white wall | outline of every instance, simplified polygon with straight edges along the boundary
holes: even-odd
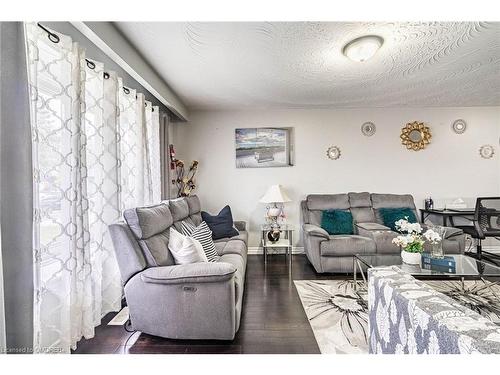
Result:
[[[227,203],[231,206],[235,220],[247,220],[250,230],[250,246],[259,246],[258,228],[264,217],[265,206],[257,202],[269,185],[279,183],[285,187],[294,202],[286,204],[287,220],[300,230],[299,201],[311,193],[338,193],[352,191],[363,191],[387,193],[412,193],[418,206],[422,206],[424,198],[431,195],[439,206],[441,199],[461,197],[472,199],[477,196],[500,195],[499,137],[500,133],[500,107],[474,107],[470,108],[427,108],[340,110],[263,110],[228,112],[192,112],[190,123],[174,125],[173,136],[179,158],[186,161],[197,159],[201,163],[196,180],[203,209],[215,213]],[[295,166],[284,168],[238,169],[235,166],[234,129],[241,127],[294,127]],[[427,149],[417,152],[407,150],[402,146],[399,138],[401,127],[414,120],[423,121],[432,129],[432,141]],[[371,137],[362,136],[359,126],[366,121],[373,121],[377,127],[377,133]],[[461,117],[468,123],[467,131],[460,136],[452,132],[451,123]],[[478,151],[482,144],[494,145],[496,153],[492,159],[486,160],[480,157]],[[331,145],[339,146],[343,155],[336,161],[326,158],[326,150]],[[300,246],[298,231],[295,243]]]

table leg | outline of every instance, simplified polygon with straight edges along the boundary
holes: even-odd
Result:
[[[289,266],[290,270],[292,266],[292,258],[293,240],[293,236],[291,230],[288,235],[289,237]]]
[[[265,231],[262,231],[262,242],[263,250],[264,262],[266,266],[267,264],[267,250],[266,241],[265,237],[266,235]]]
[[[358,259],[357,261],[358,267],[359,267],[360,273],[363,279],[364,284],[367,285],[367,278],[366,278],[364,273],[362,269],[362,267],[359,263]]]
[[[354,289],[355,293],[357,290],[357,274],[356,259],[354,255],[353,257],[353,273]]]

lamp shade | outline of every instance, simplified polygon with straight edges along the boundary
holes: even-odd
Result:
[[[260,200],[261,203],[280,203],[291,202],[291,200],[281,186],[282,185],[273,185],[269,187],[267,191],[264,195]]]

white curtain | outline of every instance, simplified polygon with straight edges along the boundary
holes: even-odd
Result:
[[[145,101],[143,95],[123,86],[122,80],[113,72],[105,72],[102,64],[85,58],[84,50],[67,36],[58,34],[59,42],[55,43],[48,38],[47,32],[31,22],[26,27],[30,90],[32,98],[33,167],[34,171],[34,234],[33,238],[35,281],[34,351],[70,351],[82,337],[91,338],[105,313],[119,310],[122,293],[119,272],[107,226],[119,219],[124,209],[160,202],[161,186],[155,174],[159,171],[159,127],[158,108]]]

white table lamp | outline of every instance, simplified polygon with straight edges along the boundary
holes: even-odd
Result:
[[[267,208],[267,216],[271,223],[271,227],[272,226],[280,227],[277,221],[279,216],[283,213],[283,203],[290,202],[292,201],[288,196],[283,188],[279,185],[273,185],[268,188],[268,190],[260,200],[261,203],[266,203],[270,205]]]

